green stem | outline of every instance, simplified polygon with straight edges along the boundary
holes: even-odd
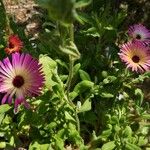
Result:
[[[77,124],[77,130],[80,134],[80,122],[77,112],[76,108],[75,110],[75,117]]]
[[[77,129],[80,134],[80,122],[78,117],[77,110],[73,102],[70,100],[69,95],[71,83],[73,75],[73,71],[74,61],[71,57],[70,55],[70,59],[69,57],[70,60],[69,73],[68,79],[66,84],[67,86],[67,98],[69,102],[69,103],[72,107],[74,110],[75,114],[75,118],[77,125]]]
[[[68,100],[69,98],[69,93],[72,79],[73,75],[73,71],[74,61],[72,56],[69,56],[69,74],[67,82],[66,81],[67,92]],[[69,28],[70,38],[71,41],[74,42],[74,26],[72,23]]]
[[[70,26],[70,37],[71,41],[75,42],[74,41],[74,25],[72,23]]]
[[[70,55],[69,58],[70,61],[69,66],[69,74],[67,82],[66,81],[67,93],[67,94],[69,100],[69,95],[71,83],[73,75],[73,71],[74,61]]]
[[[75,112],[75,117],[77,125],[77,129],[79,133],[80,131],[80,122],[78,116],[76,107],[73,107],[74,105],[74,103],[70,100],[69,95],[70,91],[71,83],[73,76],[73,72],[74,60],[72,56],[69,56],[69,74],[68,79],[66,83],[67,90],[67,94],[68,100],[71,106],[72,106]],[[69,29],[70,33],[69,31],[70,35],[70,39],[73,43],[74,41],[74,26],[75,25],[71,24]]]

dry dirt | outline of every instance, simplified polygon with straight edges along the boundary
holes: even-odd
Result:
[[[3,0],[4,5],[6,10],[6,13],[13,18],[14,22],[15,22],[20,25],[25,27],[26,28],[25,31],[27,35],[30,35],[36,38],[36,36],[38,36],[39,29],[41,25],[41,21],[40,19],[41,13],[41,9],[37,6],[39,5],[35,4],[34,0]]]

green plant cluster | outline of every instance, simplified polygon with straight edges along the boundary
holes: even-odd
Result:
[[[28,101],[31,105],[31,109],[28,110],[20,105],[18,114],[14,114],[12,105],[5,104],[0,106],[0,148],[8,150],[23,148],[31,150],[64,150],[68,147],[75,150],[150,150],[150,110],[149,101],[145,101],[145,96],[141,86],[144,81],[150,77],[150,73],[138,74],[133,73],[126,69],[118,57],[119,48],[119,44],[127,40],[126,31],[123,27],[123,23],[126,18],[127,11],[125,7],[116,6],[116,1],[106,0],[38,0],[37,4],[45,10],[42,17],[42,28],[39,34],[39,38],[32,42],[24,33],[24,28],[13,21],[11,17],[7,16],[3,4],[1,0],[0,11],[0,46],[1,52],[0,56],[1,60],[6,54],[3,51],[6,44],[7,28],[11,28],[14,33],[19,35],[24,43],[24,52],[28,52],[38,58],[43,67],[43,71],[45,75],[45,87],[43,88],[41,96],[28,99]]]

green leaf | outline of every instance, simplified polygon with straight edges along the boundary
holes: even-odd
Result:
[[[55,128],[56,128],[57,124],[56,122],[52,122],[46,127],[50,130],[51,130]]]
[[[48,56],[46,55],[42,55],[42,53],[39,57],[39,59],[40,63],[45,65],[46,64],[49,66],[47,67],[54,70],[56,68],[57,64],[55,61]]]
[[[128,143],[126,143],[125,148],[126,146],[126,150],[140,150],[142,149],[138,146],[134,144]]]
[[[78,111],[79,113],[91,110],[91,100],[89,99],[87,99],[79,109]]]
[[[55,148],[58,150],[65,150],[64,147],[64,143],[62,139],[61,138],[57,138],[56,143],[55,141],[56,145],[55,143]]]
[[[0,124],[1,124],[3,119],[4,119],[5,114],[3,113],[1,113],[0,116]]]
[[[73,68],[73,76],[77,74],[81,66],[81,64],[80,63],[76,64]]]
[[[103,83],[106,84],[111,83],[115,81],[116,81],[117,77],[113,76],[109,76],[103,80]]]
[[[119,133],[121,129],[120,125],[116,125],[118,124],[114,125],[114,129],[115,133]]]
[[[83,118],[85,123],[90,124],[93,126],[95,125],[97,121],[97,117],[95,113],[91,111],[86,111],[88,112],[83,113]],[[80,108],[79,106],[78,108]]]
[[[66,110],[65,112],[65,116],[66,120],[71,120],[75,122],[75,120]]]
[[[140,116],[144,119],[146,119],[150,120],[150,114],[143,114]]]
[[[113,94],[109,93],[102,92],[101,94],[100,92],[100,96],[104,98],[113,98],[115,96]]]
[[[7,104],[2,104],[4,105],[0,105],[0,114],[5,113],[12,108],[11,107],[11,106]]]
[[[111,124],[119,124],[119,118],[116,116],[112,116],[111,119]]]
[[[60,150],[66,150],[64,149],[64,145],[63,136],[65,131],[63,128],[62,131],[61,129],[55,137],[55,146],[54,144],[55,149]]]
[[[49,144],[41,144],[36,141],[36,142],[30,144],[29,149],[32,150],[36,150],[34,149],[39,150],[48,150],[49,148]]]
[[[105,143],[102,147],[101,149],[104,150],[112,150],[116,147],[115,142],[116,141],[110,141],[112,142]]]
[[[103,78],[106,78],[108,76],[108,72],[106,71],[102,71],[101,74]]]
[[[106,131],[105,129],[99,137],[100,138],[102,138],[102,140],[106,140],[112,133],[112,129],[107,129]]]
[[[12,146],[14,145],[15,141],[15,139],[13,135],[12,137],[11,135],[9,144]]]
[[[82,80],[86,80],[91,81],[90,77],[88,73],[80,69],[79,71],[80,77]]]
[[[115,30],[113,26],[108,26],[104,27],[104,29],[109,30]]]
[[[147,144],[148,144],[148,138],[143,137],[145,136],[141,136],[140,135],[139,140],[137,145],[139,146],[143,146]]]
[[[71,101],[75,99],[79,94],[77,92],[73,91],[74,92],[69,93],[69,97]]]
[[[141,89],[138,88],[135,90],[135,94],[138,98],[139,105],[141,105],[143,101],[144,97],[144,95]]]
[[[6,114],[5,118],[3,119],[3,123],[8,124],[10,124],[12,122],[12,118],[8,115]]]
[[[82,93],[88,89],[91,89],[94,85],[94,83],[90,81],[85,80],[83,81],[82,81],[75,86],[74,91],[77,93]]]
[[[62,82],[66,81],[68,79],[68,75],[59,75],[60,78]]]
[[[140,133],[143,135],[147,135],[149,131],[149,127],[148,126],[144,126],[143,128],[142,126]]]
[[[87,36],[100,37],[100,35],[97,31],[95,27],[92,27],[87,30],[82,32],[85,33]]]
[[[91,5],[92,0],[81,0],[75,3],[75,8],[80,8],[88,6],[90,3]]]
[[[66,46],[59,46],[60,50],[66,54],[73,57],[75,60],[80,58],[80,54],[75,44],[76,43],[74,43],[71,41],[69,41],[69,44],[68,42]]]
[[[0,142],[0,149],[4,149],[6,146],[6,142]]]
[[[52,81],[51,77],[52,79],[53,72],[56,68],[57,67],[57,63],[52,59],[46,55],[40,55],[39,60],[39,61],[42,65],[42,71],[44,72],[45,78],[45,84],[48,89],[49,89],[53,86],[56,84],[54,83],[56,82]]]
[[[130,126],[126,126],[126,127],[123,132],[124,136],[129,137],[133,136],[132,135],[132,128],[131,130]]]
[[[75,6],[74,8],[75,2],[75,0],[37,0],[40,5],[48,10],[49,14],[49,16],[52,20],[53,19],[57,21],[60,21],[63,25],[67,25],[72,23],[75,15],[76,13]]]
[[[65,62],[59,59],[56,59],[57,64],[66,69],[68,69],[68,67]]]

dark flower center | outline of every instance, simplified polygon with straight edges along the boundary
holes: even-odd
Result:
[[[10,42],[9,45],[10,50],[11,49],[15,47],[13,43]]]
[[[136,39],[141,39],[141,35],[137,34],[136,37]]]
[[[13,82],[12,82],[15,87],[20,88],[24,83],[24,78],[21,76],[20,75],[16,76],[13,80]]]
[[[139,56],[136,56],[136,55],[132,57],[132,59],[134,63],[138,63],[140,60]]]

